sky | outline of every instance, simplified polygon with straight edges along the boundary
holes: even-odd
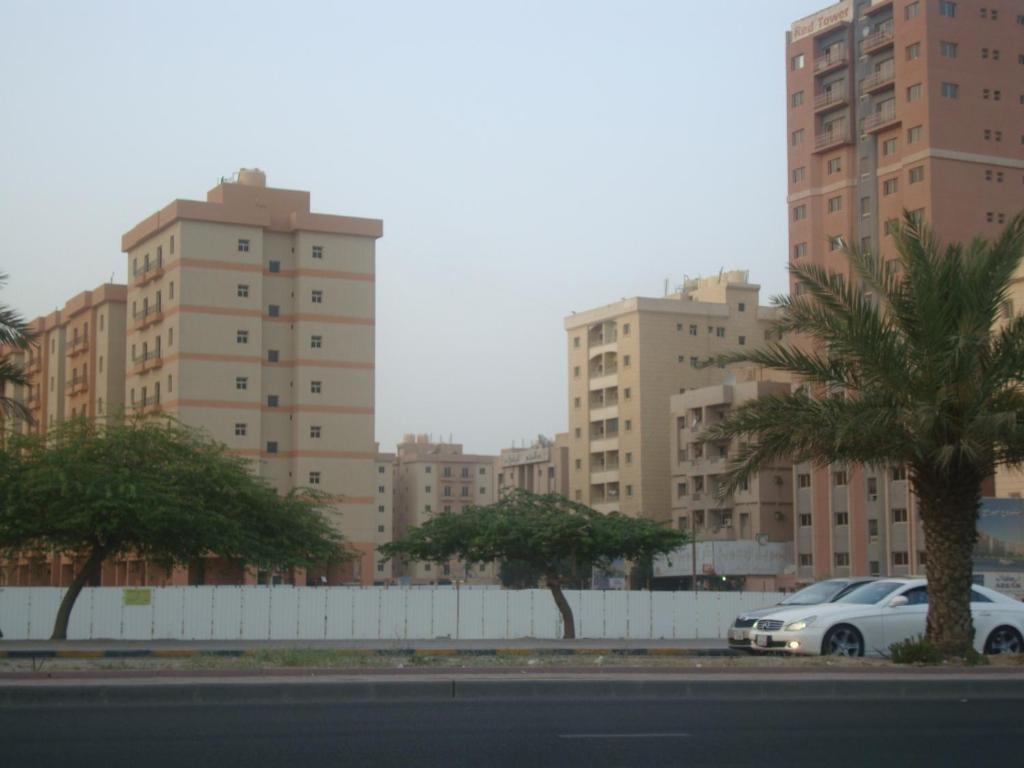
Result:
[[[206,192],[240,167],[261,167],[270,186],[311,190],[313,211],[384,219],[384,236],[377,245],[376,434],[382,450],[392,450],[405,432],[463,443],[467,452],[488,453],[568,429],[565,316],[631,296],[662,296],[665,282],[747,267],[764,303],[786,289],[785,33],[791,22],[828,5],[827,0],[735,0],[730,4],[676,0],[455,2],[143,2],[0,0],[0,269],[10,276],[0,298],[30,318],[52,311],[76,293],[127,276],[120,235],[175,198],[205,199]]]

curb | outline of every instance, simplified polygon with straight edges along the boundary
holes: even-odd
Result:
[[[330,648],[306,648],[298,647],[279,650],[312,650],[330,652],[343,656],[368,657],[416,656],[423,657],[484,657],[488,656],[517,657],[552,656],[609,656],[731,657],[742,655],[728,648],[695,649],[679,648],[499,648],[483,649],[461,648],[396,648],[374,649]],[[103,659],[158,658],[235,657],[252,657],[260,653],[260,649],[142,649],[62,650],[52,649],[16,650],[0,650],[0,659]]]

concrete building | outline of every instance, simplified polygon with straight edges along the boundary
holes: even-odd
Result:
[[[790,261],[819,265],[853,279],[841,243],[861,244],[888,259],[896,256],[889,230],[905,209],[931,224],[944,241],[994,236],[1021,206],[1024,177],[1023,59],[1024,5],[1019,1],[993,5],[945,0],[844,0],[794,23],[786,37]],[[851,574],[900,575],[925,571],[923,535],[902,467],[798,467],[796,492],[798,573],[802,581]]]
[[[573,498],[603,512],[617,511],[669,523],[672,505],[669,492],[670,397],[692,389],[722,383],[727,372],[716,367],[699,368],[701,361],[718,354],[763,344],[777,310],[758,305],[759,286],[749,282],[747,271],[730,271],[711,278],[688,280],[677,292],[662,298],[631,298],[565,318],[568,345],[570,490]]]
[[[381,221],[310,212],[310,192],[269,188],[261,170],[244,170],[210,190],[205,201],[176,200],[123,235],[121,248],[128,256],[130,325],[126,333],[129,367],[125,387],[128,407],[138,413],[159,409],[207,432],[253,462],[253,469],[283,493],[295,487],[315,487],[334,497],[333,522],[361,554],[354,564],[322,574],[298,574],[293,579],[328,577],[328,582],[372,584],[377,575],[374,548],[378,538],[374,404],[375,241],[383,234]],[[247,572],[229,577],[251,581],[255,576]]]
[[[521,489],[540,494],[554,493],[569,497],[569,440],[568,433],[558,433],[554,439],[540,438],[528,448],[507,448],[501,450],[495,464],[495,469],[499,496],[505,489]]]
[[[722,441],[705,445],[700,442],[706,428],[724,420],[732,409],[757,398],[789,392],[790,384],[782,382],[758,380],[760,373],[747,367],[729,377],[724,384],[689,390],[670,398],[671,439],[670,454],[672,467],[670,487],[673,527],[688,531],[692,541],[704,545],[712,541],[718,546],[710,548],[712,562],[690,561],[692,546],[685,557],[672,556],[673,566],[681,568],[685,559],[693,570],[679,573],[688,589],[695,576],[698,584],[711,578],[728,580],[730,588],[766,590],[791,587],[795,580],[792,558],[793,524],[792,464],[787,461],[762,470],[732,495],[720,497],[718,486],[728,461],[739,449],[738,441]],[[727,552],[754,549],[759,556],[727,558]],[[732,571],[719,571],[727,560]]]
[[[379,444],[376,460],[376,473],[374,477],[376,485],[376,533],[374,543],[378,545],[393,541],[394,527],[394,481],[396,466],[396,453],[379,452]],[[374,551],[373,557],[374,569],[374,584],[378,585],[391,583],[393,576],[394,562],[383,562],[379,553]]]
[[[436,512],[458,512],[470,505],[486,505],[498,500],[495,473],[496,456],[464,454],[462,445],[456,443],[432,442],[428,436],[407,434],[397,448],[394,487],[394,535],[396,539],[404,537],[412,526],[421,526]],[[468,584],[492,584],[497,582],[498,569],[495,564],[467,564],[454,561],[444,564],[414,562],[393,564],[395,577],[407,584],[451,583],[457,580]]]

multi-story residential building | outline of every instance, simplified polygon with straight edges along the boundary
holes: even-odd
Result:
[[[669,491],[670,397],[691,389],[722,383],[727,372],[717,367],[702,367],[702,362],[716,355],[764,344],[777,310],[758,305],[759,285],[749,283],[747,271],[730,271],[711,278],[688,280],[676,293],[662,298],[635,297],[565,318],[568,344],[570,497],[603,512],[617,511],[669,523],[672,506]]]
[[[793,520],[792,464],[786,460],[763,469],[744,483],[731,496],[719,494],[719,484],[730,460],[740,448],[737,440],[703,444],[701,440],[707,427],[723,421],[733,409],[748,401],[766,396],[787,393],[791,387],[788,382],[758,380],[761,375],[756,369],[744,368],[730,374],[724,384],[688,390],[670,398],[671,440],[671,469],[672,526],[690,532],[691,540],[702,544],[713,541],[718,549],[710,554],[718,561],[710,572],[690,561],[692,547],[674,556],[685,578],[689,566],[699,578],[726,578],[739,589],[776,589],[793,584],[792,565]]]
[[[569,444],[568,433],[557,433],[553,441],[546,438],[539,438],[528,448],[506,448],[501,450],[495,464],[495,469],[499,494],[506,489],[521,489],[540,494],[558,494],[569,497]]]
[[[375,241],[383,234],[381,221],[310,212],[310,192],[267,187],[262,171],[246,169],[209,191],[206,201],[176,200],[123,235],[122,250],[128,255],[127,407],[138,413],[158,409],[203,429],[237,453],[253,459],[253,470],[284,492],[296,487],[313,487],[333,497],[333,522],[361,555],[353,563],[324,572],[285,575],[284,579],[372,584],[377,574],[374,549],[378,539],[374,420]],[[205,566],[202,580],[251,581],[259,576],[250,569],[213,573]]]
[[[905,209],[932,225],[944,241],[994,236],[1021,206],[1024,159],[1024,6],[1018,1],[997,5],[941,0],[845,0],[794,23],[786,38],[790,261],[817,265],[854,279],[841,247],[846,243],[862,246],[890,260],[896,256],[890,231]],[[797,571],[803,580],[850,574],[898,575],[924,571],[924,537],[902,467],[814,467],[805,465],[796,467]]]
[[[462,445],[455,443],[431,442],[428,436],[407,434],[397,448],[394,485],[394,535],[396,539],[404,537],[412,526],[421,526],[436,512],[458,512],[470,505],[480,506],[493,503],[497,498],[495,471],[495,456],[464,454]],[[456,581],[473,584],[491,584],[497,582],[498,564],[462,563],[454,560],[444,564],[394,561],[394,575],[404,584],[452,583]]]
[[[380,452],[378,446],[374,479],[376,486],[376,511],[375,515],[376,529],[375,544],[380,545],[393,540],[394,526],[394,482],[396,459],[396,453]],[[374,584],[391,583],[394,565],[392,561],[383,562],[379,552],[374,551]]]

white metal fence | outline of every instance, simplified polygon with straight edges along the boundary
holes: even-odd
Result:
[[[177,640],[383,640],[561,638],[561,619],[548,590],[507,590],[441,587],[427,588],[393,588],[197,586],[136,590],[106,587],[84,589],[76,602],[69,626],[68,639]],[[605,591],[565,591],[575,617],[578,638],[633,639],[673,639],[722,638],[737,613],[779,602],[783,595],[776,593]],[[0,629],[6,639],[48,639],[64,589],[41,587],[0,587]]]

